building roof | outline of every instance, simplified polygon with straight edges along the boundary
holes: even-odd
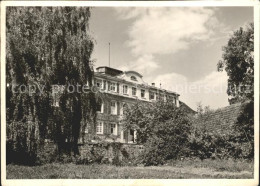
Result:
[[[101,68],[105,68],[110,69],[116,71],[120,73],[124,72],[118,69],[113,68],[106,66],[100,66],[96,68],[97,70]]]
[[[99,66],[101,67],[97,67],[96,69],[98,73],[102,73],[107,74],[112,76],[116,76],[123,73],[123,71],[113,68],[105,66]]]
[[[123,73],[129,74],[127,73],[132,73],[137,75],[142,78],[143,76],[139,73],[135,71],[126,71]]]
[[[236,122],[238,117],[240,113],[241,108],[243,104],[239,103],[237,103],[229,106],[218,109],[217,110],[209,111],[209,113],[204,114],[199,118],[196,119],[198,122],[195,124],[199,127],[206,128],[207,130],[212,132],[218,130],[222,131],[229,130],[230,130],[230,127]]]
[[[198,113],[195,111],[186,104],[184,102],[180,101],[179,102],[180,108],[183,108],[185,111],[186,112],[189,114],[194,115]]]
[[[176,93],[176,92],[160,88],[153,85],[149,85],[148,83],[144,82],[142,78],[143,76],[139,73],[135,71],[123,71],[113,68],[105,66],[101,66],[96,68],[97,72],[95,72],[95,75],[98,77],[106,77],[116,81],[126,81],[130,83],[138,84],[138,85],[146,87],[150,89],[150,90],[154,89],[156,91],[160,91],[165,92],[179,96],[181,94]],[[132,76],[130,75],[133,74],[133,76],[137,76],[139,80],[137,81],[131,81],[128,76]]]

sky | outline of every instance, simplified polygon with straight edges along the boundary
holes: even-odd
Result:
[[[253,22],[253,7],[144,7],[96,7],[91,10],[90,26],[91,34],[95,41],[94,51],[91,58],[96,60],[95,67],[109,65],[109,42],[110,44],[110,67],[122,70],[134,70],[142,74],[144,81],[150,84],[155,83],[157,87],[169,90],[174,91],[180,94],[180,100],[184,102],[195,110],[199,102],[204,106],[210,106],[211,109],[215,109],[228,106],[228,96],[226,92],[228,78],[225,72],[217,72],[217,64],[222,56],[222,47],[226,45],[232,33],[240,27],[246,27],[247,23]]]

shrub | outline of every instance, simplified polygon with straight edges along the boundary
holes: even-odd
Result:
[[[13,163],[31,165],[35,164],[37,160],[37,152],[39,145],[39,141],[36,140],[34,135],[35,131],[35,128],[31,127],[30,127],[29,123],[25,125],[23,122],[14,122],[9,125],[7,125],[7,130],[10,131],[12,130],[10,129],[14,129],[11,134],[12,138],[7,139],[6,146],[7,159],[7,163]]]
[[[126,128],[131,129],[135,129],[137,132],[137,142],[144,145],[145,150],[144,150],[143,154],[139,157],[144,165],[155,165],[164,164],[166,160],[171,159],[176,159],[187,154],[188,141],[188,137],[190,132],[190,120],[186,113],[183,109],[176,107],[173,103],[169,102],[164,102],[159,100],[159,101],[153,103],[149,103],[149,105],[141,103],[137,103],[128,108],[126,114],[124,116],[124,123]]]
[[[245,102],[242,106],[240,113],[234,126],[236,133],[236,140],[241,144],[241,148],[243,155],[243,157],[251,159],[254,157],[254,102],[252,101],[248,101],[250,102]]]
[[[229,123],[225,123],[226,121],[219,119],[218,126],[209,126],[210,124],[206,120],[202,119],[208,116],[204,116],[201,118],[197,118],[196,120],[193,120],[193,126],[191,134],[189,137],[189,147],[191,151],[192,156],[199,157],[200,159],[213,158],[227,159],[228,158],[235,158],[252,159],[254,154],[254,137],[253,102],[243,103],[240,109],[240,113],[237,118],[237,119],[233,124]]]

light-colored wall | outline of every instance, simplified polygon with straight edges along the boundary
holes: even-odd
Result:
[[[104,100],[103,107],[103,113],[99,113],[97,118],[98,120],[102,120],[104,124],[109,126],[109,123],[115,123],[117,124],[117,128],[119,129],[116,137],[116,141],[125,142],[125,138],[121,136],[123,135],[122,128],[122,124],[120,124],[120,120],[122,117],[122,109],[123,103],[132,104],[136,101],[136,97],[132,95],[132,87],[136,87],[136,95],[139,100],[147,101],[151,101],[149,98],[149,92],[152,91],[156,94],[156,90],[150,90],[150,88],[146,83],[144,87],[144,83],[141,77],[137,76],[134,74],[129,73],[128,75],[122,76],[118,80],[115,78],[106,77],[105,76],[101,77],[95,77],[102,80],[104,80],[119,83],[119,94],[117,91],[115,92],[108,91],[108,83],[106,83],[106,90],[104,90],[104,94],[105,93],[109,96],[109,101],[108,100]],[[110,100],[112,100],[117,102],[117,115],[112,116],[110,113]],[[128,87],[128,95],[123,94],[123,85],[127,85]],[[172,93],[166,93],[167,94],[175,97],[177,101],[177,106],[179,106],[178,96]],[[141,89],[145,90],[145,99],[141,98]],[[130,79],[131,75],[135,75],[138,81],[133,81]],[[106,126],[104,126],[104,131],[106,131],[106,129],[107,131]]]
[[[108,83],[106,83],[106,89],[101,91],[113,94],[122,96],[136,99],[136,97],[132,95],[132,87],[136,87],[137,91],[136,95],[138,99],[148,101],[150,101],[149,97],[150,93],[151,92],[152,92],[156,93],[157,91],[155,90],[150,90],[149,86],[143,86],[143,84],[137,84],[139,83],[133,84],[132,81],[127,82],[129,81],[123,81],[120,79],[119,78],[117,82],[114,78],[114,80],[104,79],[106,78],[97,77],[97,79],[102,80],[104,80],[112,82],[119,83],[119,92],[118,94],[116,89],[116,92],[110,91],[108,91]],[[176,99],[177,106],[179,106],[179,102],[178,95],[174,95],[176,94],[166,92],[166,94],[170,95]],[[123,94],[123,86],[126,85],[128,86],[128,92],[127,94]],[[145,90],[145,99],[141,98],[141,89]],[[159,88],[158,87],[158,91],[161,91]],[[116,88],[117,90],[117,85]],[[154,89],[154,87],[152,88]],[[156,96],[155,97],[156,99]]]

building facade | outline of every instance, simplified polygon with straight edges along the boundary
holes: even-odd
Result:
[[[124,143],[135,143],[137,137],[135,131],[131,130],[123,130],[123,126],[121,122],[124,113],[124,106],[127,104],[132,104],[138,101],[145,102],[150,102],[155,101],[159,99],[167,100],[171,101],[175,103],[178,108],[179,104],[179,94],[160,88],[156,87],[154,83],[150,85],[142,80],[142,75],[135,71],[120,71],[120,70],[104,66],[97,68],[94,74],[94,84],[98,91],[102,92],[103,96],[99,99],[96,128],[96,134],[101,138],[103,138],[107,141],[114,141]]]

